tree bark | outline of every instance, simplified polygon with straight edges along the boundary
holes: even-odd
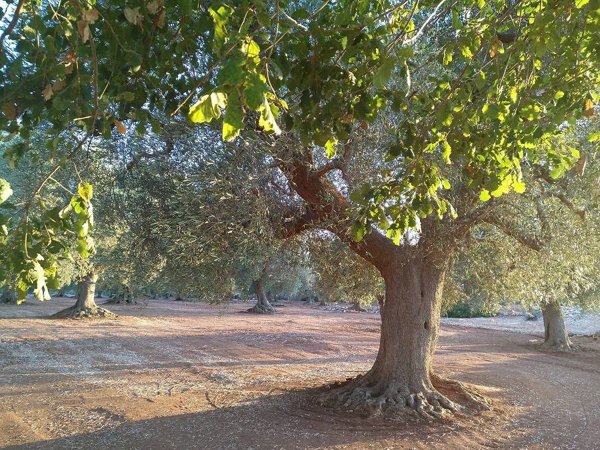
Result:
[[[569,350],[573,348],[573,344],[569,338],[561,308],[559,303],[552,302],[545,305],[542,310],[543,316],[545,334],[544,339],[544,347],[556,350]]]
[[[265,282],[266,274],[263,270],[263,273],[258,280],[253,281],[254,291],[257,298],[257,302],[252,308],[248,309],[248,313],[249,312],[260,314],[271,314],[275,313],[275,309],[270,303],[268,299],[267,295],[265,291]]]
[[[382,319],[379,350],[374,365],[367,373],[354,379],[349,383],[324,395],[323,404],[343,405],[353,410],[370,415],[408,413],[428,417],[439,417],[458,408],[455,404],[435,390],[430,377],[432,370],[432,357],[437,341],[439,329],[441,298],[446,267],[439,267],[434,263],[416,257],[403,261],[397,260],[382,271],[385,285],[385,300],[381,315]]]
[[[95,297],[96,283],[99,276],[93,271],[81,278],[78,284],[78,295],[77,300],[74,306],[60,311],[52,316],[55,318],[92,318],[96,317],[111,318],[116,318],[115,314],[103,308],[98,307],[95,301]]]

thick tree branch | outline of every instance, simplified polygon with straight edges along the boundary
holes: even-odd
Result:
[[[482,217],[482,221],[496,227],[508,236],[516,240],[516,241],[529,248],[536,251],[540,251],[543,249],[545,242],[537,236],[532,236],[517,228],[496,214],[489,214]]]
[[[343,161],[337,158],[335,158],[317,170],[315,172],[315,176],[319,178],[331,171],[337,169],[342,170],[343,166]]]
[[[307,206],[307,213],[290,227],[292,231],[302,230],[317,227],[332,232],[349,245],[353,251],[382,271],[387,269],[390,264],[398,263],[398,255],[404,255],[404,248],[394,245],[392,241],[373,228],[358,242],[348,233],[352,222],[351,213],[351,205],[339,190],[325,177],[319,176],[317,171],[310,170],[312,163],[309,155],[305,161],[298,159],[294,160],[291,165],[284,168],[284,174],[288,179],[292,188],[305,202]]]
[[[302,215],[294,219],[289,220],[284,222],[279,229],[280,230],[279,237],[285,239],[292,237],[299,234],[304,231],[310,229],[314,227],[318,221],[317,215],[309,209]]]

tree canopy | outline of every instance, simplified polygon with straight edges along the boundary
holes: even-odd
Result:
[[[448,171],[460,168],[465,183],[485,201],[510,191],[523,192],[522,163],[538,162],[546,166],[551,177],[560,177],[578,157],[576,149],[556,144],[556,137],[580,117],[593,115],[598,96],[600,40],[600,14],[597,2],[584,0],[417,2],[376,1],[270,2],[199,2],[167,0],[120,2],[82,0],[65,2],[20,1],[7,4],[0,57],[0,102],[4,119],[0,125],[4,137],[14,143],[4,156],[13,161],[36,152],[31,145],[32,129],[48,123],[46,147],[53,151],[51,173],[64,166],[94,138],[134,129],[140,134],[159,129],[175,117],[187,114],[192,122],[222,122],[222,139],[232,141],[245,129],[259,129],[271,136],[272,157],[285,160],[284,143],[274,138],[282,133],[294,135],[305,146],[320,145],[333,168],[342,157],[356,127],[367,129],[384,112],[395,125],[387,129],[385,160],[398,162],[382,169],[375,180],[354,191],[353,198],[360,203],[361,212],[354,224],[355,238],[361,239],[373,223],[398,242],[408,228],[420,228],[420,219],[432,215],[456,214],[447,190],[452,184]],[[73,200],[77,233],[85,235],[91,190],[83,185]],[[18,270],[36,270],[36,255],[44,255],[31,238],[17,259],[25,264]],[[13,222],[10,230],[20,229],[20,240],[34,234],[30,208],[26,206],[21,226]],[[61,218],[43,222],[45,228],[67,226]],[[32,194],[39,197],[47,180],[43,180]],[[2,200],[11,190],[3,183]],[[89,250],[82,240],[82,253]]]

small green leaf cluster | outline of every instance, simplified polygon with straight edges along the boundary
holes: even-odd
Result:
[[[72,236],[77,236],[77,248],[81,256],[88,257],[94,250],[94,244],[90,234],[93,228],[92,189],[88,183],[81,183],[67,206],[53,205],[42,199],[34,199],[36,212],[26,216],[20,215],[16,205],[8,201],[11,188],[5,180],[0,180],[2,195],[5,199],[0,205],[0,224],[2,231],[0,238],[0,248],[4,257],[0,263],[0,280],[13,286],[17,295],[17,303],[24,301],[31,286],[33,286],[33,293],[38,300],[50,300],[49,289],[55,289],[59,287],[58,261],[62,258],[69,257],[69,250]]]

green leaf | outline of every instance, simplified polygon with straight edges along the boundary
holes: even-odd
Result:
[[[83,212],[87,210],[87,206],[84,201],[81,197],[73,196],[70,201],[70,205],[75,213],[79,215],[83,213]]]
[[[467,45],[465,45],[460,48],[460,51],[463,57],[467,59],[472,59],[474,55],[473,54],[470,47]]]
[[[333,137],[328,140],[327,141],[324,146],[327,158],[332,158],[335,156],[336,152],[336,148],[338,141],[337,137]]]
[[[580,9],[588,3],[589,3],[589,0],[575,0],[575,3],[576,7]]]
[[[366,234],[367,228],[366,226],[358,222],[355,222],[352,227],[352,231],[354,238],[357,242],[360,242]]]
[[[248,41],[244,42],[241,49],[242,51],[247,57],[252,58],[259,56],[260,52],[260,47],[254,40],[250,39]]]
[[[510,100],[513,102],[511,103],[516,103],[518,99],[518,94],[517,87],[515,86],[513,86],[510,91],[509,94]]]
[[[214,119],[220,117],[221,113],[221,108],[225,108],[228,103],[224,94],[220,92],[213,92],[213,93],[202,96],[197,103],[190,107],[189,116],[190,120],[195,123],[206,123],[210,122]]]
[[[377,69],[373,77],[373,84],[375,88],[381,89],[385,88],[386,83],[390,78],[393,70],[396,64],[397,60],[396,58],[386,58],[383,62],[381,66]]]
[[[273,132],[276,134],[280,134],[281,130],[277,123],[276,123],[274,111],[278,111],[278,108],[276,106],[269,104],[268,100],[265,97],[263,105],[260,109],[259,126],[263,128],[267,132]]]
[[[453,58],[453,51],[446,48],[443,52],[443,64],[446,65],[450,64],[452,62]]]
[[[4,179],[0,179],[0,204],[4,203],[13,193],[13,191],[11,188],[10,184]]]
[[[453,27],[458,30],[463,28],[461,27],[463,27],[461,19],[460,19],[458,10],[455,8],[453,8],[451,14],[451,19]]]
[[[513,188],[515,192],[520,194],[524,193],[526,189],[526,184],[521,181],[514,179],[513,182]]]
[[[598,131],[596,132],[592,133],[588,136],[587,141],[591,143],[595,142],[600,141],[600,131]]]
[[[436,112],[436,118],[438,123],[446,127],[448,127],[452,124],[453,120],[453,116],[451,106],[446,103]]]
[[[241,130],[244,128],[244,114],[239,97],[239,95],[228,95],[228,106],[224,117],[222,134],[223,132],[223,139],[228,142],[232,141],[239,135]]]
[[[213,48],[218,54],[227,40],[227,25],[230,17],[233,11],[233,9],[225,5],[223,5],[216,9],[209,7],[209,12],[213,20],[214,24]]]
[[[87,201],[91,201],[93,193],[93,188],[91,184],[87,182],[83,182],[78,184],[78,193],[80,197]]]
[[[244,93],[245,102],[248,107],[254,111],[258,111],[264,105],[266,92],[270,91],[264,77],[256,73],[251,73],[248,78],[245,84]]]
[[[226,84],[236,85],[241,83],[244,79],[245,75],[244,62],[244,58],[238,54],[236,54],[225,62],[222,69],[219,73],[218,78],[218,82],[221,84]]]
[[[483,189],[485,190],[482,190],[479,197],[481,201],[485,202],[491,199],[491,197],[490,193],[487,189]]]
[[[445,163],[447,164],[451,164],[451,160],[450,157],[452,150],[450,144],[446,141],[448,140],[443,140],[442,143],[443,152],[442,153],[442,157]]]

